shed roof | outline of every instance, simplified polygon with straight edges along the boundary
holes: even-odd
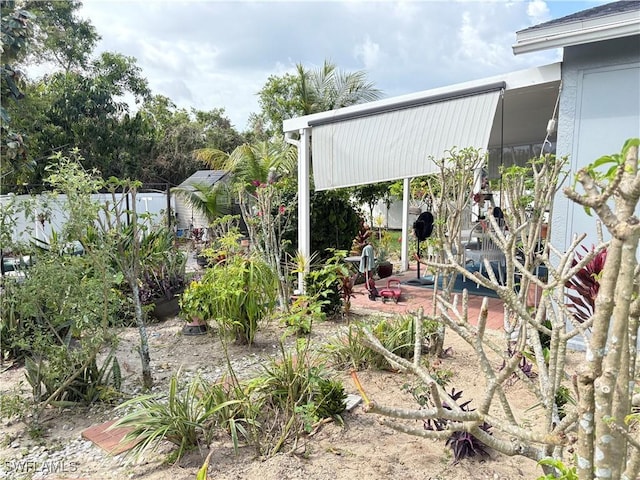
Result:
[[[204,184],[209,186],[213,186],[219,181],[223,179],[228,173],[228,172],[221,170],[198,170],[179,185],[180,188],[186,188],[192,186],[196,184]]]

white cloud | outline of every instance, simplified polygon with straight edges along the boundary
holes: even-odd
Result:
[[[533,0],[528,3],[527,10],[527,15],[531,18],[532,24],[535,24],[545,22],[551,19],[550,11],[547,5],[547,2],[543,0]]]
[[[361,59],[363,64],[364,69],[369,69],[374,68],[377,66],[380,59],[380,45],[372,41],[368,34],[363,42],[363,43],[355,46],[354,51],[356,58]]]
[[[543,52],[515,57],[511,49],[517,31],[537,23],[591,7],[594,3],[576,2],[569,7],[566,2],[546,2],[542,0],[474,1],[336,1],[311,2],[170,0],[85,0],[82,12],[95,26],[102,37],[99,48],[135,57],[154,92],[168,96],[181,107],[202,109],[223,108],[237,128],[244,129],[250,112],[258,112],[257,94],[269,76],[293,71],[297,62],[309,67],[320,66],[326,58],[344,71],[366,70],[368,80],[388,96],[404,94],[557,61],[557,52]],[[561,15],[554,15],[554,10],[561,10]]]

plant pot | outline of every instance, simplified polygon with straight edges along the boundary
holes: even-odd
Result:
[[[200,319],[193,319],[192,321],[184,325],[182,329],[182,334],[187,336],[202,335],[207,334],[209,329],[208,324]]]
[[[542,289],[532,283],[528,285],[526,301],[527,307],[536,307],[540,304],[542,297]]]
[[[383,261],[378,264],[377,271],[379,278],[386,278],[392,275],[393,273],[393,265],[392,263],[387,261]]]
[[[180,310],[179,302],[179,298],[176,294],[174,297],[169,299],[164,298],[158,299],[153,300],[153,309],[150,313],[150,316],[159,321],[163,321],[173,317],[178,314]]]
[[[545,223],[541,225],[540,238],[542,239],[546,239],[548,234],[548,229],[549,225]]]
[[[202,267],[203,268],[207,267],[209,263],[209,260],[207,256],[201,255],[197,255],[196,259],[198,266]]]

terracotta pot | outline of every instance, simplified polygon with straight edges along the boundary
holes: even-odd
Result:
[[[196,335],[204,335],[208,333],[209,328],[207,322],[204,321],[198,318],[194,318],[191,322],[188,323],[183,326],[182,331],[183,335],[191,336]]]
[[[540,303],[542,295],[542,289],[533,283],[529,283],[527,291],[527,297],[526,301],[527,307],[537,307]]]
[[[548,223],[547,225],[546,223],[541,225],[541,229],[540,236],[541,239],[546,239],[548,234]]]

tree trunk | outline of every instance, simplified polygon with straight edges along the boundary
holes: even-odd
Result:
[[[150,390],[153,385],[153,381],[150,363],[150,356],[147,331],[141,304],[139,297],[139,292],[137,278],[129,272],[128,276],[128,281],[133,293],[132,294],[134,304],[136,324],[138,328],[140,340],[139,351],[142,369],[142,383],[145,390]]]

